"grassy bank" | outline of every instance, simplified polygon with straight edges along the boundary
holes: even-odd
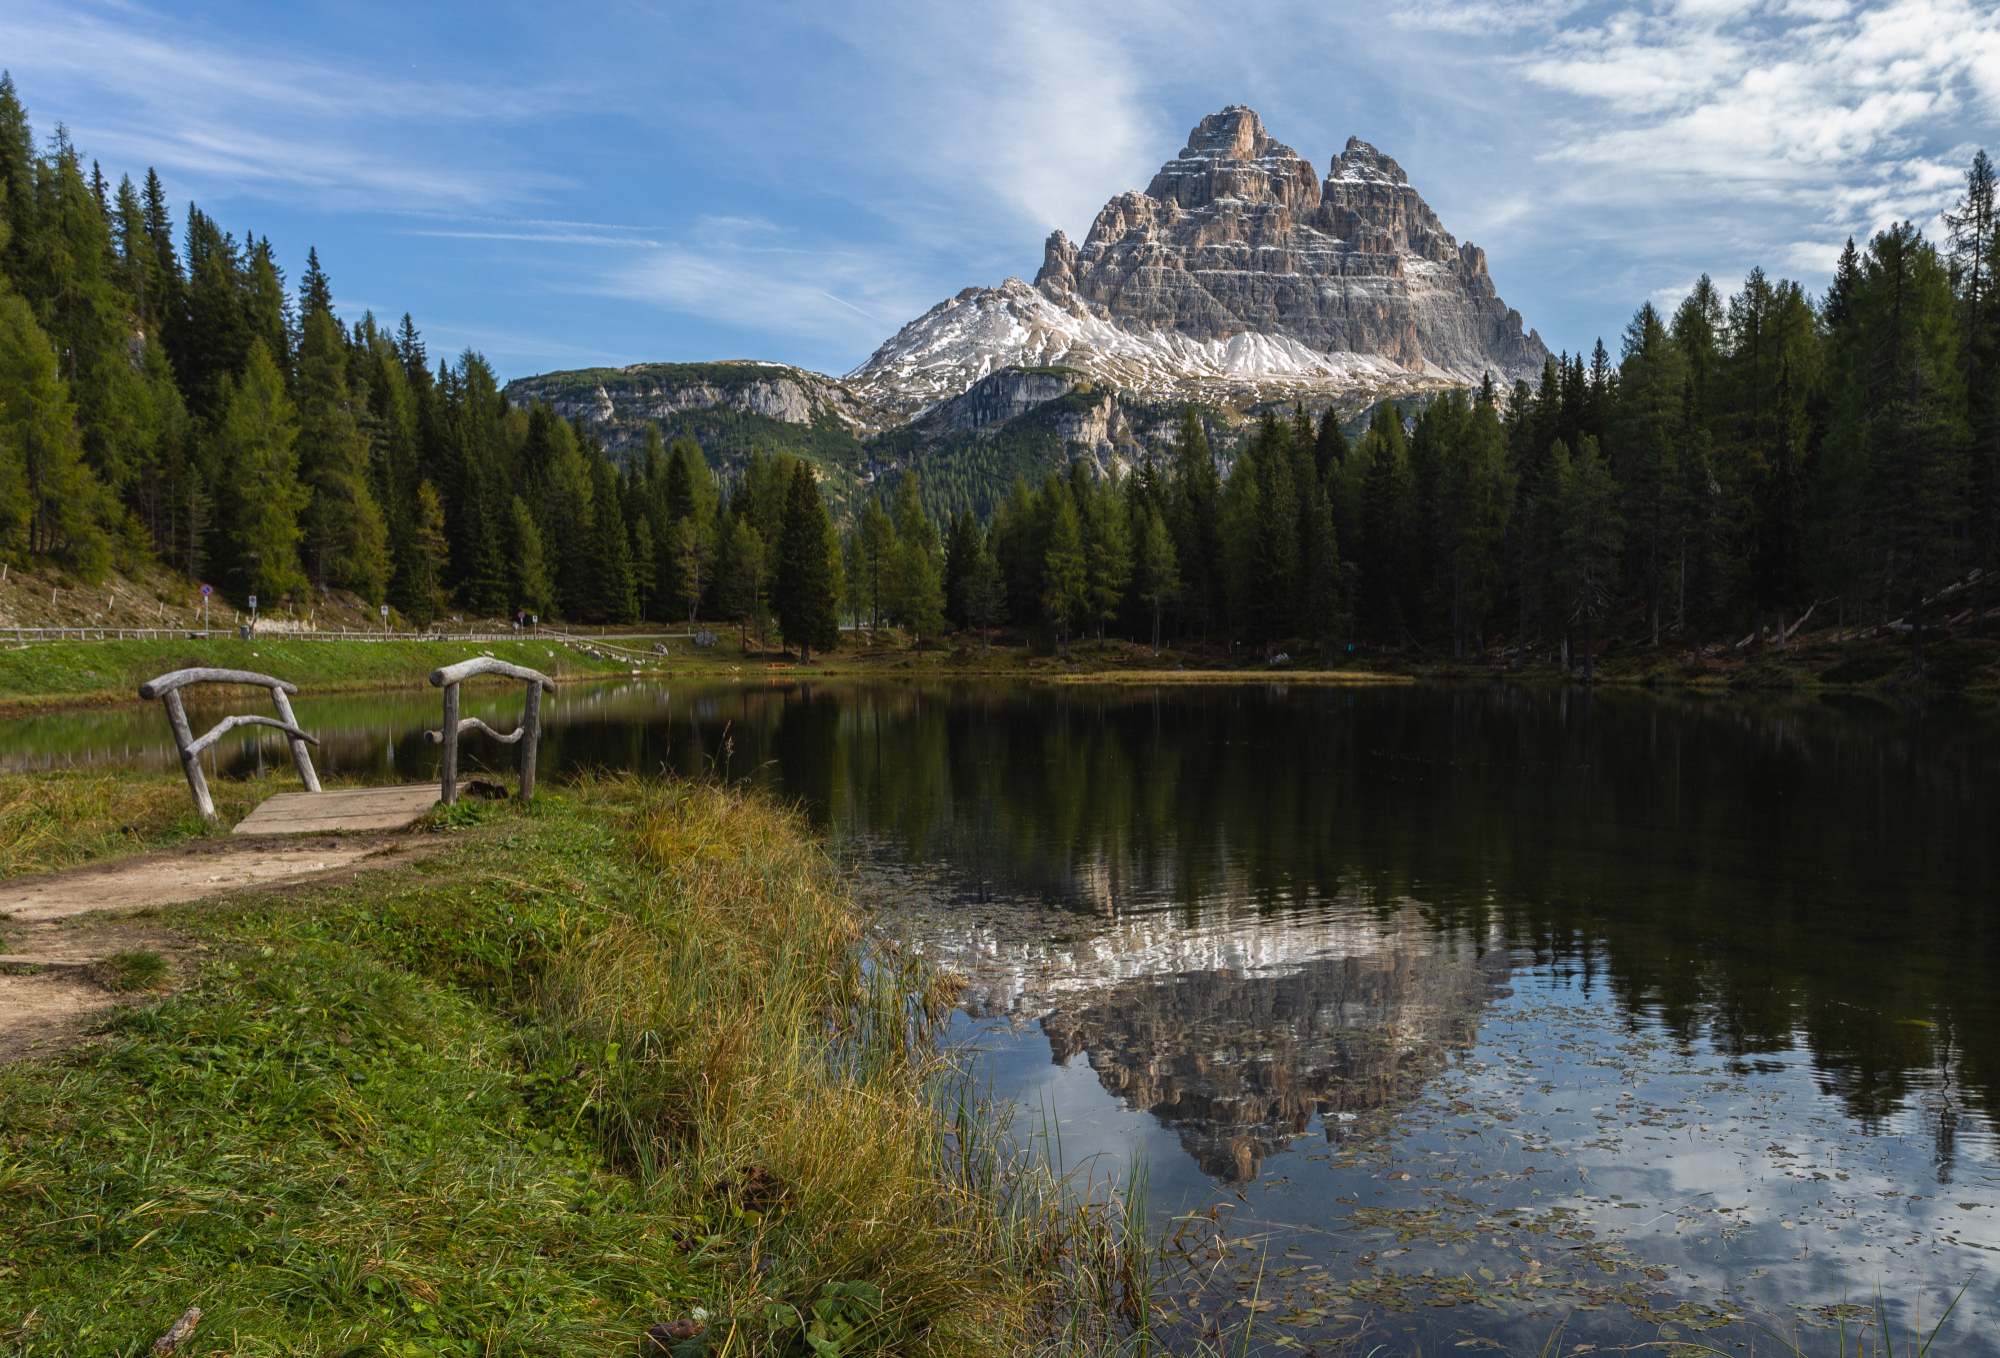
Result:
[[[0,776],[0,878],[73,867],[111,857],[163,847],[216,834],[193,809],[186,781],[179,776],[117,771],[57,770]],[[238,820],[271,792],[269,786],[219,778],[210,787],[224,824]]]
[[[930,1035],[949,998],[941,980],[871,942],[836,867],[794,817],[764,800],[713,787],[614,779],[549,792],[533,808],[465,807],[437,829],[451,847],[409,868],[326,887],[166,911],[155,920],[199,944],[200,975],[166,998],[113,1010],[99,1039],[53,1061],[0,1067],[0,1352],[40,1355],[141,1352],[190,1306],[201,1307],[201,1350],[247,1355],[631,1354],[648,1326],[708,1327],[672,1352],[691,1355],[997,1354],[1114,1332],[1132,1281],[1115,1232],[997,1150],[980,1151]]]
[[[553,638],[480,643],[395,640],[374,642],[283,639],[262,635],[254,640],[118,640],[30,644],[0,649],[0,710],[135,700],[136,687],[149,678],[180,667],[205,666],[247,669],[289,680],[305,691],[334,691],[424,684],[431,669],[484,654],[543,671],[561,679],[630,673],[631,661]]]
[[[1357,683],[1402,682],[1423,678],[1497,679],[1533,682],[1574,682],[1582,665],[1568,672],[1540,651],[1523,667],[1498,654],[1458,661],[1421,647],[1369,648],[1339,656],[1339,668],[1329,672],[1302,642],[1274,665],[1253,651],[1164,647],[1159,651],[1123,640],[1078,639],[1066,654],[1028,645],[1011,633],[984,648],[976,636],[956,635],[926,646],[921,653],[901,634],[886,628],[877,638],[848,633],[841,647],[802,668],[777,649],[743,651],[729,634],[712,649],[696,651],[677,637],[670,656],[657,662],[665,673],[688,677],[742,678],[761,675],[979,677],[1046,679],[1066,682],[1211,683],[1263,681]],[[1606,642],[1597,657],[1596,680],[1603,684],[1669,688],[2000,695],[2000,640],[1939,634],[1926,648],[1926,673],[1921,683],[1911,682],[1909,643],[1896,638],[1837,639],[1830,630],[1795,639],[1789,646],[1683,648]]]

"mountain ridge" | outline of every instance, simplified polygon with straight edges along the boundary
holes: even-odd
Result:
[[[862,399],[890,411],[913,415],[1001,368],[1062,365],[1153,398],[1231,399],[1237,404],[1310,395],[1397,394],[1537,373],[1550,352],[1493,288],[1484,251],[1449,234],[1395,160],[1353,137],[1321,180],[1307,161],[1269,135],[1254,110],[1234,104],[1197,124],[1180,154],[1162,166],[1145,191],[1120,192],[1101,209],[1080,245],[1053,231],[1032,286],[1012,277],[996,288],[966,288],[902,328],[844,380]]]

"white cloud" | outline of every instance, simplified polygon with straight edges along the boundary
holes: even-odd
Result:
[[[33,3],[0,11],[0,47],[41,131],[55,120],[37,116],[37,103],[57,99],[80,147],[110,164],[154,165],[209,192],[312,199],[315,203],[392,211],[499,203],[560,181],[547,174],[487,157],[476,160],[450,155],[438,145],[438,131],[472,121],[503,122],[528,117],[549,101],[547,93],[516,85],[485,86],[364,69],[277,50],[222,45],[164,14],[132,5],[81,2],[58,5]]]
[[[586,288],[606,295],[644,300],[746,331],[773,331],[809,337],[820,342],[872,348],[925,306],[902,285],[891,259],[876,251],[816,249],[747,241],[727,218],[710,218],[699,222],[687,241],[664,243],[614,263]]]
[[[1804,210],[1831,230],[1877,228],[1900,216],[1930,217],[1949,202],[1960,163],[1943,157],[1962,148],[1936,145],[1937,130],[1955,120],[1997,110],[1993,67],[2000,62],[2000,9],[1959,0],[1894,0],[1868,8],[1793,0],[1759,5],[1654,4],[1620,9],[1588,26],[1550,32],[1538,47],[1515,58],[1527,81],[1575,99],[1584,107],[1546,157],[1575,165],[1627,170],[1617,185],[1629,193],[1656,192],[1659,176],[1681,179],[1684,192],[1766,200]],[[1586,182],[1595,190],[1607,182],[1595,175]]]

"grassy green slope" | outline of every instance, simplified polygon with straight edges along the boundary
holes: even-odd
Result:
[[[629,672],[629,661],[593,658],[554,639],[480,643],[397,640],[375,642],[284,639],[262,636],[250,642],[233,639],[37,643],[0,651],[0,702],[133,699],[139,683],[173,669],[200,666],[247,669],[290,681],[306,691],[386,685],[421,685],[433,668],[485,654],[560,677]]]

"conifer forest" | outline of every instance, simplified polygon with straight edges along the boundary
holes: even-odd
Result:
[[[2000,248],[1993,165],[1979,152],[1938,240],[1904,222],[1847,245],[1824,295],[1756,269],[1732,291],[1704,276],[1670,313],[1642,304],[1611,350],[1552,359],[1538,380],[1375,406],[1363,423],[1276,406],[1242,419],[1189,406],[1174,437],[1108,477],[1080,458],[1037,484],[1019,480],[990,519],[931,517],[915,466],[874,468],[873,493],[836,524],[811,463],[761,451],[724,479],[693,438],[650,434],[625,466],[546,405],[511,406],[481,354],[432,358],[412,317],[337,316],[328,274],[311,248],[292,281],[271,241],[170,203],[156,173],[112,179],[59,129],[39,141],[11,79],[0,81],[0,557],[53,563],[84,582],[158,563],[238,599],[304,602],[333,589],[391,605],[418,627],[451,614],[721,624],[817,652],[838,644],[841,624],[902,627],[920,649],[955,631],[976,645],[1002,627],[1057,648],[1113,634],[1157,645],[1336,658],[1354,649],[1405,648],[1454,659],[1553,659],[1587,673],[1603,639],[1682,648],[1752,635],[1778,645],[1807,618],[1907,635],[1919,673],[1926,632],[1985,623],[2000,532]]]

